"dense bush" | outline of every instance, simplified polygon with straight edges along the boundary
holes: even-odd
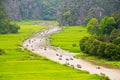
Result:
[[[9,26],[10,28],[10,32],[13,33],[17,33],[20,28],[20,27],[14,24],[10,24]]]
[[[89,37],[84,37],[84,38],[80,40],[80,48],[85,54],[86,42],[88,38]]]
[[[6,54],[4,53],[6,52],[2,49],[0,49],[0,55]]]
[[[18,33],[18,30],[21,28],[19,26],[12,24],[9,23],[7,24],[3,22],[2,21],[3,24],[0,23],[0,34],[4,34],[13,33]]]
[[[120,37],[118,37],[114,39],[113,42],[114,44],[119,45],[120,43]]]
[[[17,25],[15,25],[11,24],[9,20],[5,9],[3,5],[1,0],[0,1],[0,34],[14,33],[17,33],[19,28]]]
[[[110,60],[116,60],[120,59],[120,51],[119,53],[120,47],[116,45],[115,44],[102,42],[93,38],[90,38],[86,37],[81,40],[80,41],[80,47],[81,49],[84,53],[92,55],[97,56],[104,58],[106,58]]]

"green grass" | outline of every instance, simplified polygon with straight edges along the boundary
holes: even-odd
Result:
[[[15,21],[11,22],[11,23],[15,23],[19,25],[35,25],[39,23],[46,23],[56,25],[60,24],[56,21],[54,21],[50,20],[52,21],[46,20],[25,20],[23,21],[19,21],[21,22]]]
[[[73,68],[58,64],[36,54],[32,53],[29,51],[25,49],[24,51],[20,48],[23,40],[27,38],[29,36],[36,32],[40,31],[46,28],[45,26],[33,25],[35,21],[29,21],[25,22],[23,21],[21,22],[16,22],[16,24],[20,25],[20,29],[18,34],[10,34],[0,35],[0,49],[1,49],[5,50],[6,54],[4,55],[0,55],[0,80],[57,80],[55,79],[60,80],[101,80],[101,77],[97,75],[91,75],[86,72],[87,71],[82,71],[73,69]]]
[[[62,31],[59,32],[54,34],[51,36],[50,35],[51,44],[54,46],[61,47],[63,49],[73,52],[80,52],[79,44],[79,40],[85,36],[86,36],[90,35],[86,32],[86,28],[78,26],[71,26],[69,27],[64,27]],[[76,46],[73,46],[74,45]]]
[[[59,65],[56,63],[46,60],[26,60],[24,61],[13,61],[1,62],[0,64],[2,64],[0,71],[1,72],[0,79],[1,80],[57,80],[55,79],[60,80],[100,80],[100,77],[96,75],[90,75],[86,73],[88,72],[83,71],[73,70],[72,68],[65,66]]]

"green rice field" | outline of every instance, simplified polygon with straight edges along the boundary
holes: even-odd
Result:
[[[6,52],[4,53],[6,54],[0,55],[0,80],[102,80],[102,77],[101,77],[97,75],[93,75],[87,73],[89,72],[84,71],[76,70],[70,67],[63,65],[61,65],[55,62],[49,60],[43,57],[29,51],[23,48],[22,47],[22,42],[26,39],[31,35],[37,32],[47,28],[46,26],[35,25],[34,22],[36,21],[24,21],[20,22],[14,22],[21,27],[18,34],[8,34],[0,35],[0,49],[2,49]],[[76,44],[75,50],[79,51],[78,47],[78,43],[75,41],[79,41],[79,39],[83,36],[80,36],[78,37],[79,34],[76,34],[75,40],[74,38],[74,44]],[[69,46],[65,46],[71,48],[71,46],[73,43],[72,41],[69,41],[69,43],[65,43],[61,46],[67,45],[65,44],[70,44]],[[75,31],[73,30],[68,37],[68,39],[71,39],[71,36],[74,36]],[[81,30],[77,30],[77,33],[83,32],[84,33],[85,31],[84,27],[83,29],[82,27]],[[59,45],[60,43],[55,42],[54,44]],[[76,27],[75,30],[80,28],[78,27]],[[56,22],[52,22],[55,23],[56,25]],[[89,34],[84,34],[86,35],[88,35]],[[60,36],[56,37],[59,38]],[[71,28],[72,27],[68,28],[71,29]],[[63,32],[65,32],[64,29]],[[57,40],[59,40],[58,38]],[[64,40],[66,40],[65,38]],[[67,35],[67,32],[66,33]]]
[[[79,40],[85,36],[88,36],[89,35],[86,30],[86,28],[79,26],[70,26],[68,27],[64,27],[62,30],[62,31],[56,33],[51,36],[50,35],[51,44],[54,46],[61,47],[63,49],[73,52],[80,52],[79,44]]]

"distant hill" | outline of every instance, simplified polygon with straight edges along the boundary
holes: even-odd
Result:
[[[85,24],[93,17],[97,18],[99,20],[105,16],[108,16],[112,14],[120,11],[120,0],[4,0],[4,4],[6,8],[8,15],[8,16],[10,19],[11,20],[20,20],[37,19],[50,20],[54,20],[58,19],[59,23],[62,25],[80,25]]]
[[[54,20],[56,19],[56,15],[57,9],[61,3],[62,2],[65,0],[4,0],[4,4],[7,10],[9,18],[12,20],[18,20],[33,19],[39,19],[50,20]]]
[[[108,16],[112,14],[113,13],[120,11],[120,0],[65,0],[65,2],[63,3],[59,9],[58,13],[59,17],[60,18],[58,18],[61,25],[78,25],[85,24],[93,17],[97,18],[99,20],[105,16]]]

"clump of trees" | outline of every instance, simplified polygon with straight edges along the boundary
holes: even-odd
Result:
[[[21,27],[18,26],[10,23],[10,22],[6,13],[6,11],[3,5],[2,0],[0,2],[0,34],[14,33],[17,33],[19,28]]]
[[[119,60],[120,58],[120,53],[119,49],[120,51],[120,46],[118,45],[116,45],[112,43],[103,42],[93,38],[88,37],[84,37],[80,42],[80,47],[81,49],[84,53],[92,55],[97,56],[104,58],[106,58],[110,60]]]
[[[92,35],[89,37],[84,37],[84,38],[80,40],[80,48],[84,53],[92,55],[97,56],[104,58],[106,58],[110,60],[120,60],[120,50],[119,52],[120,48],[120,26],[119,28],[120,22],[119,24],[120,20],[120,16],[118,17],[119,14],[116,14],[116,16],[115,15],[112,17],[106,17],[102,18],[100,22],[97,22],[99,21],[95,18],[93,18],[88,22],[87,27],[87,31]],[[115,17],[117,16],[117,18]]]

